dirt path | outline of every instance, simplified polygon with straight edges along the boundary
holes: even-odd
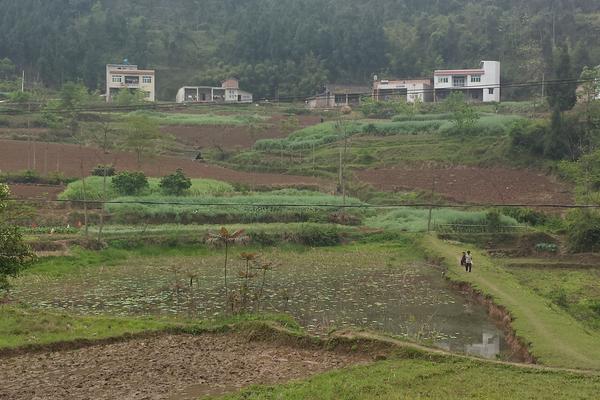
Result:
[[[465,203],[505,204],[514,203],[538,204],[543,203],[570,203],[574,200],[570,187],[548,176],[531,171],[503,168],[460,167],[416,169],[398,167],[396,168],[378,169],[354,172],[360,181],[373,185],[376,189],[387,191],[420,190],[430,192],[435,179],[435,192],[447,199]]]
[[[261,342],[250,342],[239,335],[217,335],[208,334],[197,336],[184,335],[151,337],[114,344],[96,346],[70,351],[23,355],[0,360],[2,364],[0,371],[0,400],[63,399],[77,400],[82,399],[168,399],[173,400],[196,399],[205,395],[226,393],[254,384],[273,384],[306,377],[329,370],[368,361],[365,355],[350,355],[311,349],[302,349]]]
[[[246,184],[252,186],[280,186],[303,185],[329,188],[329,184],[324,180],[312,177],[265,173],[253,173],[233,170],[177,157],[159,156],[145,160],[142,164],[141,168],[146,175],[154,177],[160,177],[173,172],[178,168],[182,168],[187,175],[194,178],[208,178]],[[70,177],[79,177],[81,173],[81,163],[85,173],[89,173],[92,168],[99,164],[108,163],[114,164],[118,171],[137,169],[137,163],[135,154],[124,152],[117,152],[106,155],[99,149],[74,145],[50,143],[37,143],[36,157],[37,161],[35,169],[41,174],[58,170]],[[0,171],[20,171],[28,169],[28,154],[32,154],[32,144],[24,141],[0,140]]]

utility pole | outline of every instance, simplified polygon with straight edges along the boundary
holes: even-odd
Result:
[[[22,77],[21,92],[24,92],[25,82],[25,70],[23,70],[22,73]]]
[[[435,186],[436,182],[435,175],[433,178],[431,195],[430,198],[430,203],[428,219],[428,232],[431,232],[432,215],[433,205],[433,201],[435,190]]]

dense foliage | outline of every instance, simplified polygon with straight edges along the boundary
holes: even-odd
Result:
[[[17,74],[16,70],[25,69],[28,77],[38,77],[46,84],[57,86],[68,80],[81,80],[90,88],[102,88],[104,80],[104,64],[126,58],[143,67],[158,68],[159,98],[173,99],[177,88],[185,84],[215,83],[228,75],[237,75],[246,89],[254,92],[257,96],[303,96],[313,94],[326,81],[368,82],[374,74],[403,77],[429,75],[434,68],[476,66],[481,59],[502,59],[505,82],[540,80],[552,61],[552,49],[567,43],[574,67],[572,73],[565,71],[565,76],[577,76],[584,65],[600,64],[600,45],[596,39],[600,31],[600,4],[587,0],[419,0],[245,0],[66,0],[42,2],[38,0],[0,0],[0,60],[7,57],[18,67],[14,68],[7,62],[0,65],[0,79]],[[522,94],[530,94],[531,88],[514,89]]]
[[[126,195],[135,195],[141,193],[145,189],[149,187],[148,181],[144,173],[140,172],[135,172],[125,171],[120,173],[113,178],[111,183],[114,188],[119,194]]]
[[[166,195],[170,195],[179,196],[183,194],[187,190],[191,188],[192,182],[190,178],[186,176],[181,169],[177,169],[175,173],[166,176],[162,178],[160,182],[160,186],[163,191]]]

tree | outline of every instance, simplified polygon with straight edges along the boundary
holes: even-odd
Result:
[[[573,75],[569,53],[567,48],[563,46],[558,50],[558,54],[554,58],[555,60],[553,70],[553,83],[548,85],[548,102],[553,109],[556,108],[561,112],[572,109],[577,100],[576,92],[577,86],[577,82],[573,79]]]
[[[474,128],[477,121],[480,117],[474,108],[473,105],[466,102],[463,94],[458,92],[454,92],[445,100],[445,108],[452,113],[451,120],[454,123],[457,133],[469,133]]]
[[[120,90],[116,97],[114,101],[118,106],[129,106],[143,104],[145,101],[145,95],[143,91],[139,90],[134,90],[131,92],[128,90]]]
[[[140,172],[134,172],[124,171],[115,176],[112,180],[112,184],[115,189],[119,194],[124,195],[137,195],[149,187],[148,181],[144,173]]]
[[[35,257],[25,242],[21,233],[17,227],[11,226],[5,223],[6,219],[5,212],[6,214],[6,201],[9,197],[10,193],[8,186],[4,184],[0,184],[0,292],[7,291],[10,289],[9,278],[15,278]]]
[[[180,196],[193,185],[190,178],[185,176],[182,169],[178,168],[174,174],[168,175],[162,178],[160,182],[160,187],[167,195],[171,195]]]
[[[124,136],[122,140],[122,148],[129,151],[135,152],[137,159],[137,163],[138,169],[141,169],[142,159],[147,156],[153,156],[161,152],[167,142],[171,138],[162,134],[156,121],[143,115],[134,114],[126,118],[126,122],[124,132]]]

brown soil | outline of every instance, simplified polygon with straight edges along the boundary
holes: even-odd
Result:
[[[194,178],[208,178],[247,184],[251,186],[311,186],[328,187],[327,181],[311,177],[276,174],[242,172],[181,158],[162,156],[146,159],[142,164],[141,168],[147,176],[159,177],[173,172],[178,168],[182,168],[187,175]],[[103,163],[113,163],[118,170],[137,170],[137,158],[133,153],[119,152],[106,155],[99,149],[66,144],[48,143],[44,154],[39,154],[35,169],[42,174],[46,173],[45,166],[50,172],[58,170],[71,178],[81,176],[81,163],[84,171],[87,175],[94,166]],[[0,140],[0,171],[18,171],[27,169],[29,144],[24,141]]]
[[[363,182],[373,185],[376,189],[384,191],[395,191],[418,190],[428,192],[432,190],[433,181],[435,180],[435,193],[450,200],[467,203],[498,204],[511,204],[519,203],[530,204],[551,203],[570,204],[573,200],[571,189],[568,185],[556,181],[548,176],[530,171],[501,168],[457,167],[447,168],[413,169],[398,167],[394,168],[359,171],[354,174]]]
[[[196,399],[202,396],[226,393],[254,384],[274,384],[305,377],[354,363],[369,361],[365,354],[350,355],[313,349],[302,349],[263,342],[250,342],[241,336],[205,334],[200,336],[180,335],[169,335],[135,339],[120,343],[107,344],[68,351],[26,354],[3,359],[0,371],[0,399],[20,400],[39,399],[178,399]]]
[[[11,195],[18,198],[39,199],[56,199],[58,195],[64,190],[64,186],[46,185],[24,184],[9,184]]]
[[[206,125],[184,126],[164,126],[160,129],[166,133],[172,134],[181,142],[195,149],[209,148],[218,146],[224,149],[229,150],[240,148],[251,148],[257,140],[264,139],[281,138],[287,136],[280,129],[280,121],[284,119],[284,116],[275,116],[267,123],[271,125],[264,130],[256,133],[252,132],[250,128],[246,126],[228,126],[218,125],[214,126]],[[302,128],[320,123],[320,116],[306,115],[308,116],[298,116],[299,121]]]

